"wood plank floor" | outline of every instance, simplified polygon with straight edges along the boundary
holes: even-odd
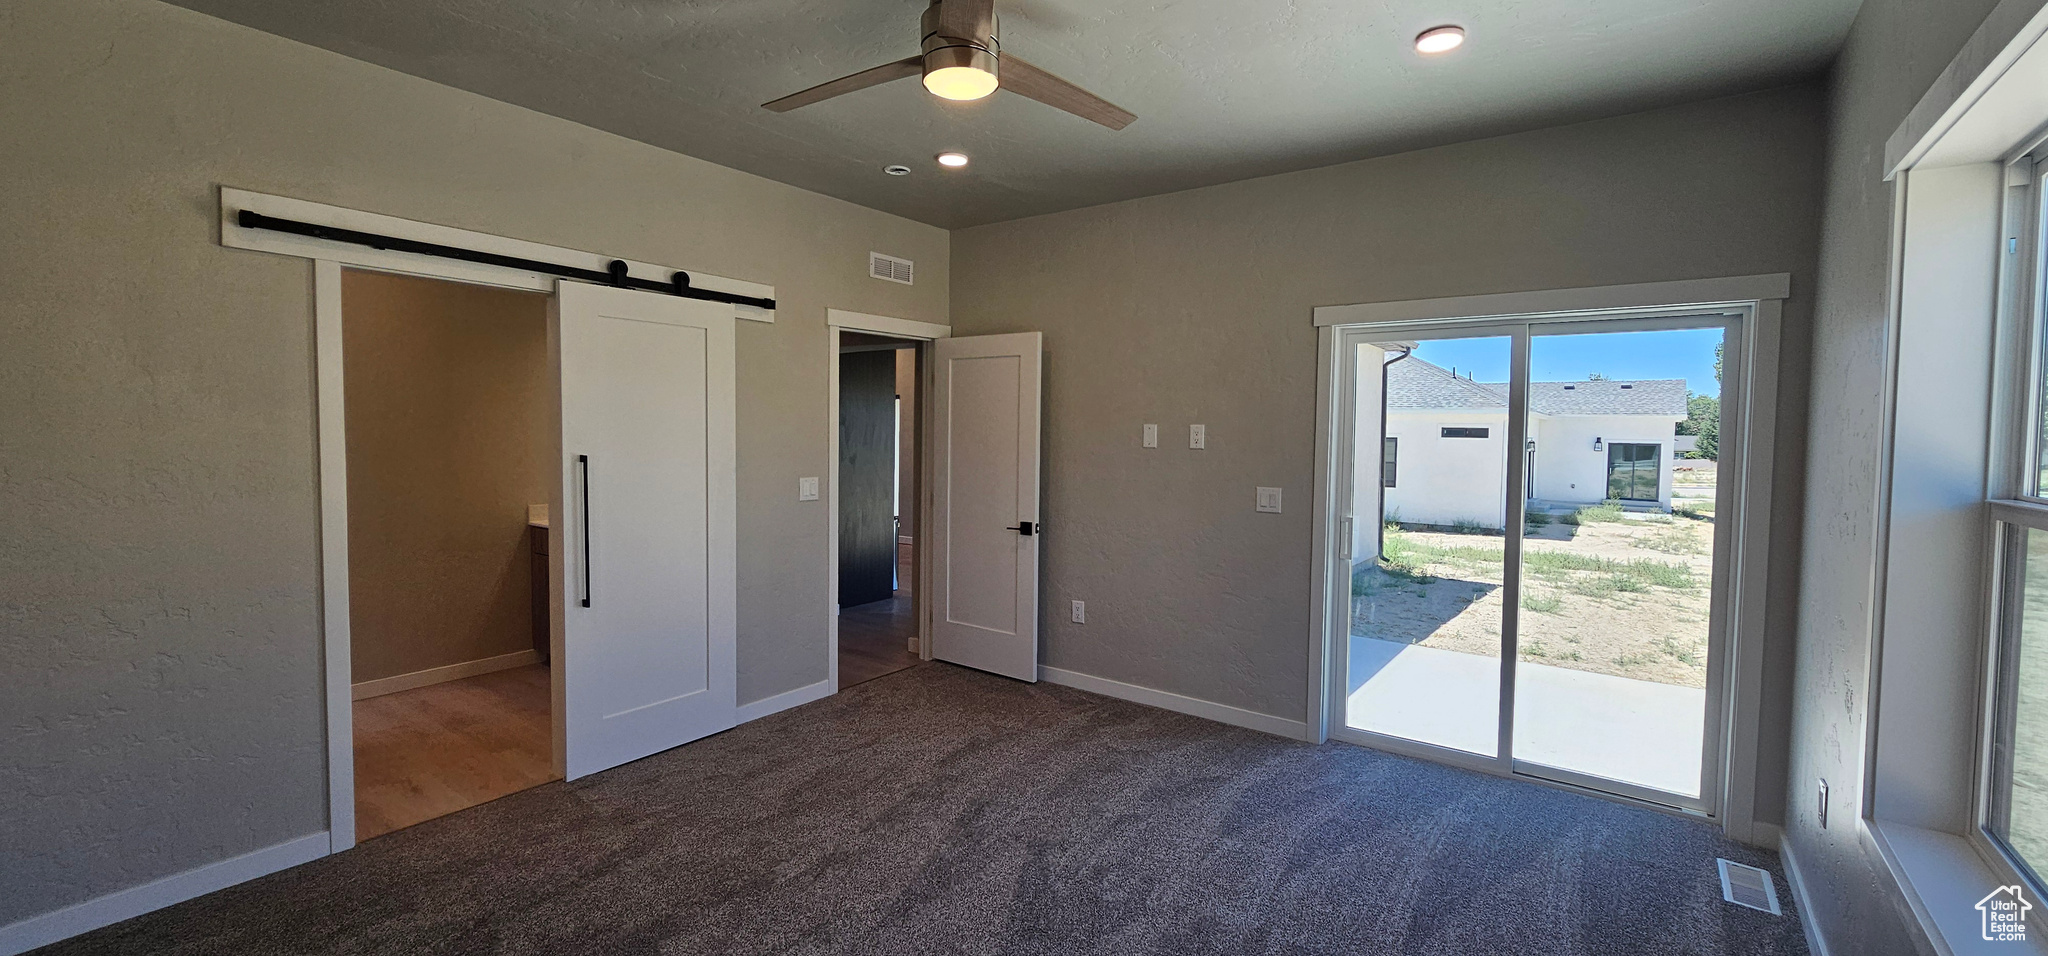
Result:
[[[536,664],[354,702],[357,837],[364,840],[523,790],[553,779],[549,669]]]
[[[839,685],[842,689],[923,663],[921,658],[908,649],[910,640],[917,634],[910,584],[912,576],[909,545],[898,545],[899,587],[891,599],[842,609],[839,618]]]

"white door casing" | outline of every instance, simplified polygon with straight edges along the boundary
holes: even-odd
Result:
[[[934,340],[932,350],[934,368],[932,450],[934,456],[932,528],[925,534],[932,541],[933,579],[932,655],[936,658],[1027,681],[1038,677],[1038,562],[1041,527],[1039,509],[1042,334],[1031,332]]]
[[[558,284],[549,331],[560,377],[562,475],[552,508],[556,635],[555,659],[564,670],[556,713],[564,723],[564,777],[575,779],[732,727],[736,722],[735,380],[733,310],[713,303],[565,281]]]

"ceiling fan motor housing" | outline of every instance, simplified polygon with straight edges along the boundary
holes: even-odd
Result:
[[[998,76],[999,45],[995,12],[988,6],[986,19],[978,18],[971,30],[948,31],[941,24],[942,3],[934,2],[928,6],[922,17],[922,37],[923,71],[927,75],[944,68],[963,67],[977,70]],[[968,37],[949,36],[949,32],[971,33]]]

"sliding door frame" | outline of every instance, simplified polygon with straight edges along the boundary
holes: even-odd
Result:
[[[1735,840],[1774,846],[1778,827],[1755,820],[1772,455],[1776,434],[1774,415],[1751,416],[1748,410],[1776,408],[1778,335],[1789,277],[1776,275],[1319,308],[1317,513],[1308,715],[1312,740],[1333,739],[1715,821]],[[1721,473],[1715,533],[1715,593],[1711,616],[1701,794],[1697,801],[1674,800],[1670,794],[1513,759],[1513,724],[1526,457],[1512,452],[1526,446],[1529,353],[1532,336],[1713,327],[1725,327]],[[1512,355],[1506,488],[1500,712],[1497,754],[1490,756],[1345,727],[1350,571],[1340,533],[1348,510],[1357,342],[1483,336],[1510,337]]]

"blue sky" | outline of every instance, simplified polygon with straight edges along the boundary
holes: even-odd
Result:
[[[1713,374],[1714,348],[1724,335],[1721,329],[1537,336],[1531,342],[1532,376],[1536,381],[1577,381],[1596,373],[1618,380],[1685,378],[1692,393],[1719,396],[1719,385]],[[1507,382],[1510,353],[1508,338],[1426,340],[1414,354],[1428,361],[1487,382]]]

